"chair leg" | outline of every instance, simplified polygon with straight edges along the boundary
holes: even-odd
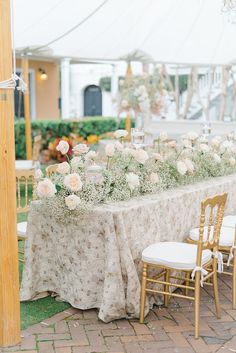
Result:
[[[143,323],[144,321],[145,302],[146,300],[146,291],[147,267],[148,266],[145,262],[143,265],[142,283],[141,286],[141,290],[140,307],[140,323]]]
[[[200,272],[198,271],[195,276],[195,339],[198,339],[199,337],[199,328],[200,310]]]
[[[232,287],[232,297],[233,295],[232,301],[233,305],[233,309],[236,309],[236,249],[234,249],[233,252],[234,257],[233,258],[233,271],[232,278],[233,282],[232,285],[233,289]]]
[[[214,295],[216,311],[216,315],[219,320],[221,317],[221,311],[219,297],[218,285],[217,268],[217,260],[218,259],[214,258],[213,263],[213,272],[214,270],[213,279],[213,285]]]
[[[170,296],[168,294],[164,294],[164,304],[167,308],[169,300]],[[166,269],[165,280],[167,282],[171,281],[170,280],[170,270],[168,269]],[[167,284],[166,283],[164,290],[165,292],[169,292],[170,290],[170,286]]]
[[[189,286],[190,282],[190,272],[186,272],[186,276],[185,279],[186,277],[185,284],[187,286]],[[185,288],[185,295],[187,296],[189,292],[189,289],[187,288]]]

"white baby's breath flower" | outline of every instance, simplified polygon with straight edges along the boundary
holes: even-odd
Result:
[[[64,184],[66,188],[74,192],[81,190],[83,184],[79,175],[80,174],[74,173],[73,173],[65,176],[64,180]]]
[[[139,180],[139,176],[136,174],[132,172],[131,172],[127,174],[126,175],[126,180],[128,184],[131,191],[132,191],[136,188],[139,187],[140,183]]]
[[[105,149],[105,153],[107,157],[112,157],[114,155],[115,151],[115,145],[110,143],[106,145]]]
[[[149,175],[149,179],[151,183],[155,184],[159,182],[159,177],[157,173],[153,172]]]
[[[233,145],[234,144],[230,141],[226,140],[222,142],[220,146],[220,151],[223,153],[226,151],[230,152]]]
[[[143,164],[147,163],[146,162],[149,158],[148,154],[145,150],[141,149],[139,149],[135,151],[134,156],[135,160],[140,163]]]
[[[235,166],[236,162],[236,159],[232,157],[229,158],[229,163],[231,166]]]
[[[115,149],[120,152],[120,150],[121,152],[124,148],[123,144],[118,141],[116,141],[114,145],[115,145]]]
[[[88,152],[85,156],[85,160],[90,161],[94,161],[96,159],[98,155],[95,151],[92,150]]]
[[[74,146],[73,150],[74,154],[78,156],[79,155],[85,154],[89,151],[89,147],[85,144],[76,144],[78,145]]]
[[[42,173],[41,169],[37,169],[35,172],[35,179],[38,180],[36,179],[41,179],[43,177],[43,173]]]
[[[203,143],[199,145],[199,148],[201,152],[205,153],[209,152],[210,149],[208,145]]]
[[[120,130],[116,130],[114,133],[114,137],[118,139],[123,138],[124,138],[128,135],[128,131],[127,131],[123,129],[118,129]]]
[[[70,166],[68,162],[63,162],[59,164],[58,165],[57,169],[56,171],[61,174],[65,174],[69,173],[70,169]]]
[[[182,175],[185,175],[186,174],[188,170],[186,164],[182,161],[177,161],[177,168],[178,172]]]
[[[73,195],[70,195],[66,197],[65,198],[65,203],[69,210],[75,210],[80,203],[81,203],[81,199],[77,195],[71,194]]]
[[[167,132],[163,131],[164,132],[160,132],[160,136],[159,136],[161,141],[163,142],[167,140],[168,139],[168,135]]]
[[[67,142],[63,140],[61,140],[57,146],[56,149],[58,151],[62,153],[60,154],[66,155],[69,150],[69,146],[68,142]]]
[[[192,146],[191,141],[187,139],[183,139],[182,142],[184,147],[187,148],[192,148]]]
[[[83,159],[82,161],[81,157],[73,157],[70,162],[71,164],[72,171],[76,171],[78,168],[83,166]]]
[[[36,192],[40,199],[41,198],[49,198],[55,195],[57,191],[55,186],[50,179],[46,178],[44,180],[40,181],[39,182],[37,186]]]
[[[199,134],[193,131],[192,131],[187,134],[187,138],[192,141],[193,141],[197,140],[199,135],[197,135]]]
[[[214,159],[216,163],[220,164],[221,162],[221,158],[218,154],[214,153],[213,156]]]
[[[184,162],[187,168],[188,172],[192,174],[194,172],[195,168],[193,162],[189,159],[185,159]]]

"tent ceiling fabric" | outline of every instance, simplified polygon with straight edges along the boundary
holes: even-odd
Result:
[[[43,0],[39,1],[25,0],[15,0],[14,9],[15,48],[46,46],[52,41],[85,19],[98,7],[104,2],[103,6],[86,21],[68,35],[50,45],[54,55],[58,57],[69,57],[81,59],[100,60],[117,60],[133,53],[140,52],[158,62],[192,64],[226,64],[236,61],[236,24],[232,24],[221,14],[222,0],[106,0],[55,0]]]

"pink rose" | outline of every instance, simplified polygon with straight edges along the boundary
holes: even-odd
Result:
[[[60,154],[66,155],[69,150],[69,146],[68,142],[67,142],[63,140],[61,140],[57,146],[56,149],[58,151],[62,153]]]

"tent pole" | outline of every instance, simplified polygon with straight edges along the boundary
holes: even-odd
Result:
[[[24,106],[25,124],[25,128],[26,148],[26,154],[27,160],[31,160],[32,158],[32,142],[31,129],[30,108],[29,86],[29,66],[28,57],[26,56],[22,58],[22,62],[23,78],[27,86],[27,90],[24,93]]]
[[[15,168],[15,152],[14,129],[13,96],[12,89],[0,89],[0,193],[1,197],[0,218],[0,346],[3,347],[15,345],[20,342],[20,318],[19,295],[18,262],[17,237],[16,234],[16,191]],[[0,0],[0,81],[10,78],[12,73],[12,57],[11,34],[10,0]]]
[[[179,74],[178,67],[176,68],[175,81],[175,93],[176,109],[176,118],[179,119]]]
[[[128,130],[128,136],[125,138],[129,141],[131,141],[131,117],[130,108],[128,112],[125,120],[125,128],[127,132]],[[130,86],[131,83],[132,73],[131,63],[129,61],[127,64],[127,70],[125,79],[128,85]]]

